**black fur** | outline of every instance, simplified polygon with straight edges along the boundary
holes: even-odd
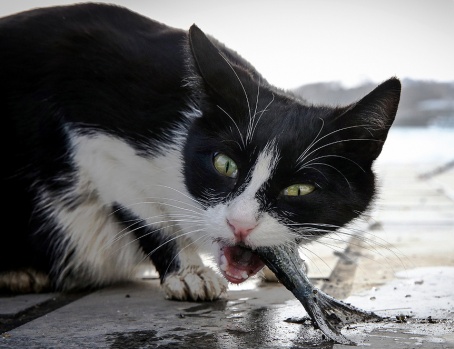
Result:
[[[124,141],[141,157],[149,159],[165,156],[169,149],[180,149],[183,163],[181,170],[187,191],[204,207],[231,200],[241,194],[246,186],[252,169],[260,153],[273,139],[280,158],[271,178],[257,193],[260,209],[283,222],[325,224],[330,231],[351,221],[367,208],[375,193],[374,177],[371,166],[380,152],[394,118],[399,100],[400,82],[394,78],[388,80],[355,104],[343,107],[314,106],[272,86],[244,59],[194,26],[188,32],[163,25],[121,7],[97,4],[84,4],[33,10],[0,19],[0,114],[2,118],[2,191],[5,204],[2,210],[2,221],[11,223],[0,234],[0,272],[32,267],[50,275],[54,288],[66,288],[60,281],[66,277],[73,279],[70,287],[77,287],[78,273],[89,274],[90,264],[75,270],[65,270],[66,261],[75,256],[65,237],[69,234],[46,208],[50,201],[61,200],[63,209],[74,212],[89,195],[99,194],[95,189],[92,194],[74,192],[81,175],[74,159],[73,137],[84,135],[93,136],[103,134]],[[153,225],[146,227],[145,219],[120,202],[103,203],[99,205],[118,220],[119,226],[133,231],[143,251],[148,254],[167,241],[151,258],[163,279],[166,272],[178,272],[180,265],[178,245],[165,235],[165,230]],[[238,164],[239,176],[234,179],[219,175],[213,166],[213,156],[220,152],[230,156]],[[317,189],[312,194],[301,197],[284,197],[281,190],[295,183],[313,183]],[[317,163],[305,167],[297,159],[317,139],[306,160]],[[254,115],[253,132],[246,133]]]
[[[186,107],[188,89],[181,83],[186,70],[183,46],[186,34],[116,6],[86,4],[80,6],[58,7],[35,10],[0,19],[0,105],[3,124],[2,141],[2,156],[7,166],[3,167],[2,192],[9,204],[2,210],[2,218],[14,223],[14,231],[3,231],[0,246],[0,270],[33,266],[48,272],[53,262],[53,251],[61,233],[49,234],[49,230],[55,229],[47,216],[42,218],[33,203],[42,185],[56,193],[64,192],[76,176],[68,148],[68,135],[63,128],[70,127],[81,133],[102,132],[124,138],[141,154],[156,154],[164,144],[172,142],[167,130],[184,121],[181,113]],[[77,198],[68,198],[68,205],[76,204]]]

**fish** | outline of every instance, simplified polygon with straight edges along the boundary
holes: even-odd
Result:
[[[255,251],[268,268],[273,272],[278,279],[301,303],[309,315],[315,328],[320,329],[326,337],[339,344],[352,345],[357,345],[341,333],[341,329],[348,324],[362,322],[379,321],[383,319],[380,316],[374,313],[357,308],[349,304],[339,301],[312,285],[305,272],[304,263],[299,254],[296,246],[285,245],[270,247],[260,247]]]

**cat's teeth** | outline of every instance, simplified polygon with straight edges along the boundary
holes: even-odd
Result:
[[[240,276],[243,280],[244,281],[249,278],[249,276],[246,271],[243,271]],[[226,275],[227,275],[236,279],[238,279],[238,275],[236,275],[227,270],[225,270]]]
[[[226,258],[223,254],[220,258],[220,264],[219,266],[222,271],[226,271],[227,269],[228,263]]]
[[[220,257],[220,261],[219,266],[220,270],[224,272],[227,275],[233,278],[238,279],[239,275],[243,281],[249,278],[247,271],[242,271],[240,275],[236,274],[234,274],[228,270],[229,268],[229,264],[224,254],[223,253]]]

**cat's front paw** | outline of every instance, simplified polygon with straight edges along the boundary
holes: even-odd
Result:
[[[162,286],[167,299],[198,301],[211,301],[219,298],[227,289],[227,282],[210,268],[203,266],[189,266],[175,273],[168,275],[164,280]]]

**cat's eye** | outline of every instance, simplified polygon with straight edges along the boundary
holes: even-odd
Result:
[[[221,174],[228,177],[232,178],[236,178],[238,174],[238,169],[237,165],[231,158],[226,155],[221,153],[217,153],[214,157],[213,162],[215,169]]]
[[[314,191],[315,190],[315,186],[310,184],[295,184],[288,187],[283,190],[283,195],[288,196],[303,196],[308,194]]]

